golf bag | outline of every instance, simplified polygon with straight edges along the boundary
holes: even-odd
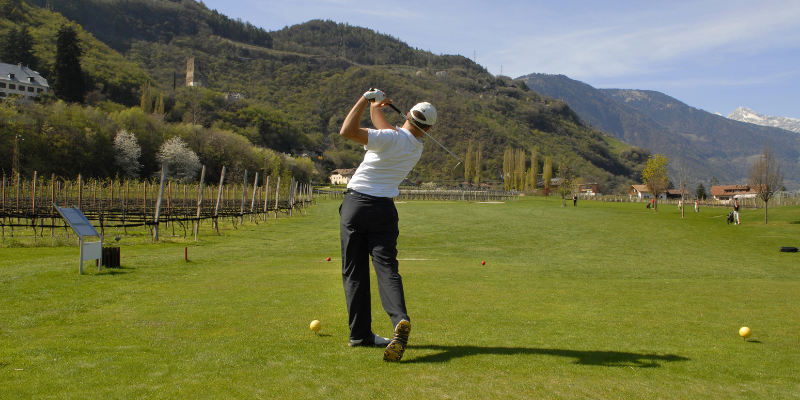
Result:
[[[727,216],[727,224],[733,223],[734,221],[734,214],[731,210]]]

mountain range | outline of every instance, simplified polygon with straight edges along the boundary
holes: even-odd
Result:
[[[695,108],[662,93],[646,90],[614,89],[598,89],[563,75],[531,74],[520,78],[533,90],[545,95],[564,100],[590,126],[612,135],[630,145],[648,148],[651,152],[665,155],[670,159],[673,170],[679,165],[686,165],[692,176],[701,181],[706,181],[714,177],[724,183],[746,183],[751,163],[762,153],[765,146],[769,146],[780,162],[786,177],[787,187],[797,186],[800,176],[800,135],[780,128],[756,125],[730,119]]]
[[[40,61],[39,72],[48,77],[54,69],[57,32],[65,25],[74,26],[82,43],[81,63],[87,88],[84,104],[63,105],[51,97],[27,108],[7,101],[0,113],[0,154],[13,153],[13,129],[27,136],[20,149],[22,174],[113,177],[121,172],[113,160],[115,136],[122,128],[135,135],[141,147],[141,177],[150,177],[159,170],[156,153],[164,142],[178,135],[212,172],[228,166],[226,175],[258,170],[275,173],[263,154],[287,154],[308,148],[322,154],[303,164],[294,157],[282,156],[285,166],[314,164],[315,182],[325,180],[332,169],[356,167],[363,157],[364,148],[341,138],[338,133],[345,116],[362,93],[372,86],[385,90],[399,108],[406,110],[419,100],[435,103],[440,119],[431,134],[462,159],[471,145],[482,147],[482,179],[496,183],[502,181],[506,148],[525,150],[525,169],[534,166],[541,172],[545,158],[551,158],[554,172],[564,165],[577,175],[602,185],[605,193],[623,192],[637,180],[645,159],[627,145],[586,125],[565,102],[532,92],[521,80],[493,75],[469,58],[456,55],[438,55],[410,47],[399,39],[364,28],[320,19],[268,32],[240,20],[233,20],[194,0],[9,0],[4,7],[14,11],[0,14],[0,38],[27,28]],[[449,154],[431,142],[426,142],[426,151],[408,178],[415,181],[461,182],[466,172]],[[202,78],[200,87],[185,85],[188,59]],[[11,160],[0,158],[0,170],[11,171]],[[402,117],[389,112],[389,123],[402,124]]]
[[[776,116],[769,116],[760,114],[748,108],[740,107],[727,116],[727,118],[738,121],[751,123],[757,125],[775,127],[791,131],[796,133],[800,133],[800,119]]]
[[[269,32],[242,21],[231,19],[194,0],[35,0],[13,2],[16,12],[0,16],[0,36],[14,28],[28,27],[42,61],[40,73],[51,72],[56,32],[63,23],[76,23],[85,46],[82,61],[88,91],[85,110],[74,109],[74,120],[59,119],[60,106],[44,104],[34,109],[9,109],[17,122],[13,128],[30,136],[22,156],[28,173],[91,174],[113,177],[117,171],[112,167],[88,171],[98,156],[113,154],[107,146],[120,128],[136,134],[142,144],[142,177],[156,172],[155,150],[171,137],[179,134],[213,171],[235,162],[240,170],[263,167],[262,149],[285,153],[299,147],[324,150],[320,160],[314,160],[320,179],[331,169],[355,167],[363,156],[363,148],[343,141],[337,133],[341,122],[359,93],[374,85],[386,90],[403,109],[422,99],[436,103],[442,117],[433,134],[456,154],[465,155],[471,142],[483,145],[485,179],[501,179],[506,148],[517,148],[538,156],[526,159],[526,168],[534,162],[540,172],[545,157],[551,157],[555,169],[566,163],[578,176],[600,183],[606,193],[624,192],[629,184],[636,183],[648,151],[665,155],[688,166],[699,181],[716,177],[722,182],[745,181],[749,164],[768,143],[781,161],[788,179],[797,181],[798,135],[781,129],[739,122],[698,110],[656,91],[598,89],[560,75],[531,74],[517,79],[494,75],[468,58],[455,55],[438,55],[412,48],[397,38],[347,24],[316,20]],[[410,176],[414,180],[459,180],[463,170],[452,172],[450,155],[432,145]],[[73,166],[55,158],[45,144],[52,143],[37,122],[45,119],[65,136],[63,158],[80,159]],[[204,78],[203,88],[185,87],[183,80],[188,59],[194,59]],[[163,112],[155,119],[142,119],[140,113],[157,98],[163,98]],[[72,148],[79,148],[90,129],[96,137],[90,141],[93,156],[77,157]],[[10,151],[12,142],[7,135],[0,135],[0,152]],[[0,159],[0,168],[8,170],[11,162]],[[389,115],[390,122],[399,122],[401,117]],[[241,100],[228,100],[228,93]]]

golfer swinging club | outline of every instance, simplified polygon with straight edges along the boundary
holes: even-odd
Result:
[[[342,254],[342,274],[349,318],[350,346],[367,346],[386,347],[383,356],[384,361],[399,361],[404,353],[411,327],[406,308],[402,280],[398,272],[397,250],[398,226],[398,215],[393,200],[399,193],[398,186],[420,159],[424,145],[420,139],[435,123],[437,115],[435,108],[430,103],[419,103],[411,109],[402,127],[392,127],[387,121],[381,109],[392,103],[380,90],[370,89],[358,101],[344,120],[340,133],[344,137],[363,145],[367,153],[350,182],[340,209],[341,222],[340,231]],[[372,332],[369,260],[370,255],[375,269],[381,302],[394,327],[394,335],[391,341]],[[376,129],[366,129],[359,126],[361,117],[369,104],[372,123]]]

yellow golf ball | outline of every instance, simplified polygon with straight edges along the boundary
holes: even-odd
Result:
[[[740,336],[746,339],[750,337],[752,334],[752,332],[750,328],[748,327],[742,327],[741,329],[740,327],[739,334]]]
[[[321,330],[322,326],[321,322],[319,320],[315,320],[310,323],[310,329],[315,332],[317,332]]]

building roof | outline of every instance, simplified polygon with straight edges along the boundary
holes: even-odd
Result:
[[[354,175],[357,169],[353,168],[351,169],[336,169],[332,171],[331,171],[330,175],[338,174],[343,176],[350,175]]]
[[[667,189],[666,191],[668,195],[681,195],[681,193],[682,191],[684,195],[691,195],[691,192],[687,190],[684,189],[683,191],[679,189]]]
[[[753,189],[748,185],[719,185],[717,186],[712,186],[710,190],[712,196],[718,197],[721,196],[730,196],[746,194],[754,194],[758,192],[753,188]]]
[[[0,80],[15,82],[22,84],[46,87],[49,87],[48,81],[39,74],[39,73],[19,64],[10,64],[0,63]],[[15,78],[9,78],[12,74]],[[30,78],[34,78],[32,82]]]
[[[650,193],[646,186],[647,185],[631,185],[631,188],[630,186],[629,191],[633,189],[641,193]]]

